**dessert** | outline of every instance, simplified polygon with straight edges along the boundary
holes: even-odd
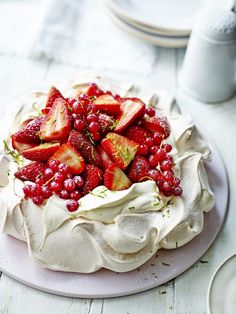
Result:
[[[109,79],[84,74],[71,81],[62,90],[52,86],[48,93],[34,93],[18,101],[10,134],[4,141],[5,152],[1,157],[0,164],[1,170],[0,183],[3,188],[0,195],[1,208],[0,215],[0,222],[3,232],[27,242],[30,256],[41,265],[53,270],[88,273],[104,268],[120,272],[130,271],[145,263],[160,248],[171,249],[185,244],[201,232],[204,221],[204,213],[214,206],[214,196],[209,185],[203,162],[211,157],[210,148],[189,117],[183,116],[174,101],[167,95],[163,93],[152,94],[149,90],[117,84]]]

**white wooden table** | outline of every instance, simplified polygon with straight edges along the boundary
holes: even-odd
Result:
[[[234,163],[236,156],[235,134],[236,130],[236,98],[221,104],[209,105],[198,102],[184,95],[177,91],[177,77],[184,55],[184,50],[180,49],[173,50],[154,47],[149,46],[132,38],[118,30],[111,23],[110,26],[125,41],[130,40],[130,46],[134,45],[134,57],[129,56],[130,61],[122,63],[114,69],[114,60],[106,59],[106,54],[117,58],[114,47],[110,47],[112,54],[105,47],[104,56],[105,61],[100,73],[108,74],[117,79],[130,81],[160,89],[164,89],[173,94],[177,92],[177,100],[185,112],[191,113],[193,117],[201,121],[210,136],[218,147],[224,159],[228,171],[231,191],[228,216],[221,232],[212,246],[199,262],[177,278],[164,285],[145,292],[130,296],[110,299],[81,299],[61,297],[41,292],[23,285],[0,273],[0,314],[14,314],[18,313],[31,314],[71,313],[92,314],[141,314],[145,313],[150,314],[154,313],[201,314],[207,312],[207,291],[210,279],[215,269],[222,261],[236,250],[235,240],[236,236],[235,224],[236,220],[236,196],[234,192],[236,188],[236,170]],[[44,59],[36,60],[21,57],[17,54],[11,55],[4,53],[0,55],[0,97],[5,96],[17,89],[25,88],[45,82],[49,84],[57,80],[69,78],[78,72],[83,65],[79,66],[71,66]],[[16,1],[0,1],[0,17],[9,18],[3,15],[10,10],[16,18],[20,4]],[[149,53],[150,63],[143,64],[143,56],[137,57],[135,51],[140,44],[141,48],[144,44]],[[29,1],[22,1],[22,8],[31,5]],[[122,41],[117,43],[122,46]]]

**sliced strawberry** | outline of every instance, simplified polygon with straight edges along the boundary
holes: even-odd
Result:
[[[124,135],[128,138],[140,144],[144,144],[146,140],[146,138],[151,137],[152,137],[152,133],[146,129],[143,128],[137,125],[133,125],[133,126],[128,127],[125,131]]]
[[[102,170],[95,166],[90,164],[86,164],[85,167],[84,180],[84,184],[83,191],[85,195],[101,184],[102,180],[103,174]]]
[[[24,158],[35,161],[46,161],[57,151],[60,146],[60,143],[56,142],[58,143],[45,143],[35,147],[24,150],[21,153]]]
[[[114,165],[111,165],[105,170],[104,175],[104,184],[109,190],[118,191],[123,190],[129,188],[132,184],[132,182],[130,180],[120,168],[113,164]]]
[[[17,151],[21,153],[24,150],[35,147],[36,145],[37,144],[22,143],[18,142],[15,138],[15,137],[14,133],[11,137],[12,141],[12,147],[17,150]]]
[[[40,128],[45,118],[43,117],[39,117],[32,120],[23,128],[14,134],[14,140],[21,143],[33,143],[37,144],[40,143],[40,139],[39,134]]]
[[[123,136],[115,133],[110,132],[107,135],[102,141],[101,144],[103,148],[108,155],[113,161],[116,165],[122,169],[126,169],[129,164],[133,159],[138,149],[138,144],[131,140],[130,140]]]
[[[147,116],[147,117],[144,118],[143,125],[145,127],[152,132],[158,132],[163,134],[164,138],[167,138],[170,134],[170,126],[168,120],[164,117],[151,117],[151,118]]]
[[[114,122],[115,122],[113,118],[108,115],[103,113],[99,113],[98,116],[98,121],[100,126],[100,130],[103,135],[109,132],[114,124]]]
[[[103,165],[102,159],[100,155],[92,144],[85,135],[84,136],[81,132],[73,131],[72,131],[68,139],[68,143],[75,147],[81,154],[85,159],[87,163],[93,164],[99,167],[102,167]]]
[[[123,131],[136,120],[140,118],[144,115],[145,111],[145,105],[140,99],[136,98],[127,98],[121,105],[121,112],[117,119],[117,124],[114,130],[114,131],[118,132],[122,132]]]
[[[61,140],[67,137],[69,134],[71,127],[71,122],[65,100],[57,98],[54,102],[54,103],[49,113],[45,118],[40,128],[39,136],[44,140],[48,141],[57,140]]]
[[[41,112],[43,115],[47,115],[50,111],[51,108],[49,107],[45,108],[44,107],[41,111]]]
[[[44,174],[45,169],[47,168],[46,164],[39,162],[33,162],[21,168],[14,174],[16,178],[17,178],[23,181],[30,181],[35,182],[36,178],[39,176],[43,176]]]
[[[103,162],[103,166],[105,169],[109,167],[109,166],[113,164],[112,160],[111,160],[101,146],[98,145],[96,148],[101,157]]]
[[[119,114],[121,105],[112,95],[108,94],[105,94],[98,97],[93,101],[93,105],[94,105],[96,110],[102,111],[108,114],[115,115]]]
[[[62,94],[61,93],[56,87],[52,86],[51,86],[50,90],[49,88],[48,96],[46,104],[46,108],[51,108],[53,105],[55,100],[58,98],[65,100]]]
[[[84,171],[85,163],[84,159],[78,151],[71,145],[67,143],[68,144],[63,144],[54,154],[50,159],[57,160],[61,163],[68,165],[69,169],[72,174],[78,174]]]
[[[139,182],[144,178],[148,176],[148,172],[151,168],[149,162],[142,156],[136,156],[131,165],[130,172],[129,170],[128,176],[132,181],[133,182]]]

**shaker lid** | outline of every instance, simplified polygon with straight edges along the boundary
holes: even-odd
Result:
[[[198,21],[198,26],[201,33],[206,36],[210,39],[211,39],[223,42],[236,41],[236,15],[234,12],[220,9],[216,9],[207,12],[200,17]]]

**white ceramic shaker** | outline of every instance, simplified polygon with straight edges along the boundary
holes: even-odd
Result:
[[[235,88],[235,69],[236,47],[236,15],[233,11],[219,10],[210,10],[212,11],[205,12],[198,20],[194,26],[186,53],[182,69],[180,73],[179,80],[180,88],[191,96],[201,101],[213,103],[222,101],[228,99],[234,94]]]

